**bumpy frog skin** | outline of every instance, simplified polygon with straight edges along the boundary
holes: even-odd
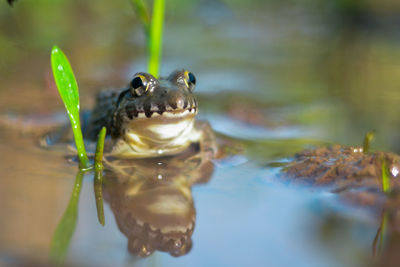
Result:
[[[113,157],[152,157],[175,154],[183,151],[192,143],[199,143],[201,147],[212,146],[213,134],[209,125],[204,122],[197,122],[195,118],[198,112],[197,101],[193,93],[196,81],[195,76],[187,71],[182,70],[172,72],[168,77],[158,79],[147,73],[137,73],[131,81],[129,88],[120,90],[102,92],[98,95],[96,105],[91,117],[86,136],[94,140],[101,127],[106,126],[108,133],[112,136],[112,141],[106,144],[106,148]]]

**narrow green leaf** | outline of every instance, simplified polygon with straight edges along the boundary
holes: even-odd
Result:
[[[148,72],[154,76],[158,77],[161,63],[162,47],[163,26],[164,18],[164,14],[165,4],[164,0],[154,0],[153,10],[151,24],[150,28],[149,51],[149,59]]]
[[[55,263],[62,264],[68,251],[69,245],[72,237],[75,230],[77,220],[78,212],[78,206],[79,198],[81,190],[84,173],[83,171],[79,171],[76,177],[74,187],[70,199],[69,203],[55,231],[51,242],[50,251],[50,259]]]
[[[106,133],[106,127],[103,127],[99,133],[98,138],[95,155],[95,169],[96,171],[100,171],[104,168],[103,167],[102,161],[103,157],[104,144]]]
[[[103,157],[104,144],[106,133],[106,127],[103,127],[100,132],[98,136],[97,147],[96,145],[95,161],[94,170],[95,168],[94,179],[94,190],[96,202],[97,214],[100,224],[104,226],[105,222],[104,210],[103,205],[102,185],[103,183],[103,165],[102,161]]]
[[[71,124],[77,149],[81,168],[86,169],[90,167],[90,163],[87,156],[84,144],[80,123],[79,111],[80,107],[79,100],[79,92],[77,83],[71,67],[69,62],[67,58],[63,52],[56,46],[54,46],[51,53],[51,63],[54,77],[58,90],[63,101],[69,117]]]
[[[367,132],[367,133],[364,138],[363,147],[363,153],[367,154],[368,152],[369,154],[370,146],[371,144],[374,139],[375,135],[375,131],[371,131]]]
[[[383,157],[381,165],[382,171],[382,188],[384,193],[389,193],[390,189],[390,178],[388,172],[387,163],[386,165],[386,161]]]

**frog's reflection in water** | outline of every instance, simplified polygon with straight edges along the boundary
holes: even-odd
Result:
[[[156,250],[168,252],[174,256],[180,256],[188,253],[192,246],[191,236],[194,229],[196,212],[191,191],[191,185],[208,182],[213,172],[213,164],[209,159],[200,153],[196,152],[196,148],[192,147],[178,156],[172,156],[159,158],[126,160],[115,160],[105,172],[104,179],[104,198],[109,204],[115,216],[119,229],[128,239],[128,251],[134,255],[146,256],[150,255]]]

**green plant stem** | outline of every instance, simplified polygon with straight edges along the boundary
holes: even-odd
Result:
[[[98,139],[96,148],[95,157],[95,163],[94,165],[95,171],[102,171],[103,169],[102,159],[103,159],[104,144],[106,133],[106,127],[102,127],[102,128],[98,135]]]
[[[367,132],[364,138],[363,147],[363,153],[365,154],[369,153],[370,147],[371,144],[375,136],[375,131],[370,131],[368,132]]]
[[[68,250],[69,245],[73,234],[75,230],[77,220],[78,212],[78,206],[79,198],[81,190],[84,171],[80,170],[77,174],[75,181],[73,190],[67,207],[55,231],[51,242],[50,251],[50,259],[54,262],[59,264],[63,263]]]
[[[94,170],[95,170],[94,175],[94,190],[96,202],[96,206],[98,219],[99,223],[103,226],[105,225],[105,220],[103,202],[102,188],[103,180],[103,165],[102,163],[104,146],[104,142],[106,134],[106,127],[103,127],[100,132],[98,136],[97,146],[96,147],[95,159]]]
[[[390,191],[390,180],[387,167],[386,161],[383,157],[381,161],[382,180],[382,189],[384,193],[388,194]]]
[[[51,63],[54,77],[58,90],[63,101],[69,117],[71,124],[77,149],[80,162],[80,169],[86,169],[90,168],[90,163],[86,153],[81,129],[79,113],[80,104],[79,103],[79,92],[77,83],[73,72],[70,64],[67,58],[63,52],[56,46],[54,46],[51,52]]]
[[[162,44],[163,28],[165,4],[164,0],[154,0],[153,10],[151,24],[150,28],[149,51],[149,59],[148,72],[154,76],[158,77],[161,63],[161,59],[162,51],[161,52]]]

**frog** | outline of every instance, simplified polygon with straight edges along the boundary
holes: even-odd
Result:
[[[214,168],[213,161],[218,149],[214,132],[208,122],[197,120],[198,110],[198,103],[194,93],[196,79],[193,73],[187,70],[175,70],[169,76],[157,78],[148,73],[140,72],[135,74],[126,88],[102,91],[97,95],[96,102],[84,133],[85,138],[95,141],[101,128],[106,127],[109,137],[105,144],[104,173],[103,191],[105,200],[109,203],[120,231],[128,238],[128,252],[145,258],[157,250],[167,252],[174,256],[186,255],[192,247],[192,234],[194,230],[196,213],[190,187],[196,184],[205,184],[211,178]]]
[[[85,139],[95,140],[101,128],[105,126],[109,137],[105,145],[105,151],[107,155],[118,158],[150,158],[163,156],[176,155],[184,151],[192,144],[196,144],[201,152],[210,156],[217,152],[217,147],[212,129],[208,122],[197,120],[198,104],[194,91],[196,84],[196,76],[188,70],[175,70],[169,76],[157,78],[147,72],[139,72],[134,75],[127,88],[103,91],[96,96],[96,103],[89,120],[88,126],[84,133]]]

